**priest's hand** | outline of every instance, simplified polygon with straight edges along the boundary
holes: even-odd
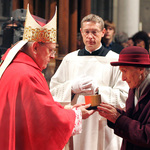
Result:
[[[81,77],[80,77],[73,81],[71,87],[72,93],[77,94],[84,93],[90,95],[95,95],[93,94],[97,93],[98,89],[98,86],[92,77],[87,76],[83,76]]]
[[[82,119],[86,119],[87,118],[95,112],[97,111],[95,110],[87,110],[87,108],[88,108],[92,105],[88,104],[89,105],[81,104],[75,104],[72,108],[76,107],[77,108],[81,110],[82,114]]]

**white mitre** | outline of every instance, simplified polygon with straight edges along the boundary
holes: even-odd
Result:
[[[24,39],[20,41],[12,48],[11,48],[5,58],[0,67],[0,79],[3,74],[5,70],[9,65],[16,55],[27,42],[32,42],[37,41],[35,42],[50,43],[56,43],[57,41],[57,22],[56,24],[57,18],[57,8],[54,15],[52,19],[47,23],[45,19],[32,15],[31,14],[29,10],[29,5],[28,3],[27,10],[25,24],[23,38]]]

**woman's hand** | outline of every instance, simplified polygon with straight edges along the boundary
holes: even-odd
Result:
[[[100,106],[97,107],[99,114],[107,119],[112,122],[115,123],[118,117],[121,115],[114,106],[111,105],[106,103],[101,103]]]

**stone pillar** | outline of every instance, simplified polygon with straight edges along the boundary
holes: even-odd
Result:
[[[91,0],[82,0],[81,3],[81,21],[82,19],[82,18],[91,13]]]
[[[59,12],[58,16],[59,14],[58,27],[58,38],[59,50],[59,54],[62,55],[66,55],[68,52],[69,46],[68,48],[69,44],[69,0],[59,0]]]
[[[52,19],[52,18],[54,15],[56,8],[57,4],[56,0],[46,0],[45,3],[45,19],[48,20]],[[58,6],[57,9],[58,10]],[[57,12],[58,12],[59,11],[57,11]]]
[[[129,37],[133,35],[134,34],[139,31],[139,16],[140,12],[139,14],[140,1],[138,0],[118,0],[118,4],[117,21],[117,31],[123,31],[127,33]]]
[[[57,28],[58,26],[57,30],[58,40],[57,38],[58,45],[58,49],[57,51],[58,53],[56,57],[56,65],[55,69],[56,71],[61,62],[63,58],[67,53],[68,55],[69,47],[69,0],[59,0],[59,4],[57,5],[59,9],[58,12],[58,17],[57,21],[58,19],[57,25],[58,23]]]
[[[29,8],[32,15],[33,13],[33,0],[24,0],[24,9],[27,9],[27,4],[29,4]]]
[[[78,15],[77,17],[78,13],[77,11],[78,7],[77,9],[78,1],[76,0],[72,0],[72,2],[70,4],[70,9],[69,24],[69,29],[70,27],[69,34],[69,52],[75,51],[77,48],[77,27],[78,21],[77,19]]]
[[[50,19],[50,1],[49,0],[45,0],[45,19],[48,20]]]
[[[13,0],[12,3],[12,10],[20,9],[20,0]]]

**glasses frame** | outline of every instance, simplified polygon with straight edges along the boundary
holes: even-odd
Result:
[[[91,30],[84,30],[82,31],[85,36],[88,36],[91,32],[92,36],[98,36],[98,34],[102,31],[95,30],[89,31]]]
[[[56,50],[50,49],[47,45],[46,47],[45,43],[40,42],[40,44],[48,49],[49,49],[50,53],[51,56],[55,56],[56,52]]]

